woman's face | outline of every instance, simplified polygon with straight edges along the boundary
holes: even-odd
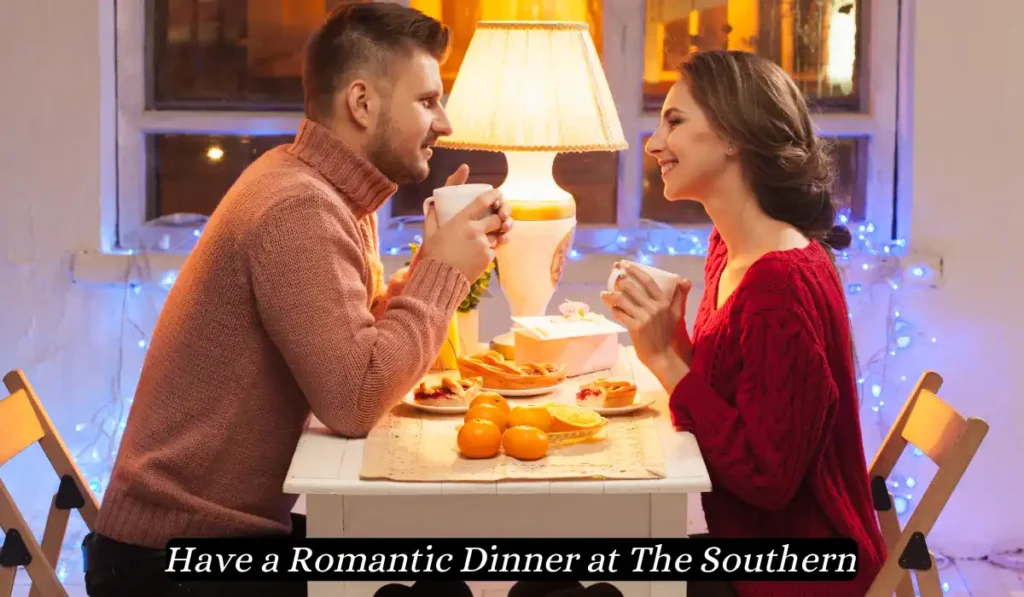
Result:
[[[664,102],[661,123],[647,143],[646,152],[658,160],[664,185],[664,195],[668,200],[691,199],[703,201],[716,186],[722,177],[738,166],[733,159],[735,152],[728,142],[713,129],[684,82],[680,81],[672,86]]]

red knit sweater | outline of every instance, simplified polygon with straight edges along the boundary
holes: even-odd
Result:
[[[727,260],[727,248],[716,230],[711,237],[705,271],[705,292],[694,324],[692,368],[673,391],[670,404],[675,425],[695,435],[711,476],[713,491],[701,496],[710,535],[724,537],[851,537],[859,546],[857,580],[838,583],[735,583],[739,596],[863,596],[881,567],[886,551],[872,504],[861,429],[847,309],[841,283],[823,247],[814,241],[806,248],[768,253],[752,265],[721,309],[716,308],[719,280]],[[685,323],[678,332],[686,335]]]

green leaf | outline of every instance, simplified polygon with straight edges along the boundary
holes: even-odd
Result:
[[[488,288],[492,271],[494,267],[494,262],[492,262],[478,279],[471,284],[469,292],[458,308],[458,312],[467,313],[477,308],[484,291]]]
[[[458,312],[467,313],[477,308],[484,292],[488,289],[492,273],[496,267],[496,262],[492,261],[480,277],[471,284],[469,292],[466,297],[457,309]],[[409,244],[412,255],[415,255],[420,246],[414,242]],[[411,264],[411,260],[405,262],[406,267]]]

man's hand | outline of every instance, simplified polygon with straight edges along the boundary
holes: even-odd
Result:
[[[444,186],[453,186],[465,184],[468,179],[470,170],[468,164],[462,164],[457,168],[455,172],[448,177]]]
[[[503,206],[500,191],[492,190],[482,194],[443,225],[438,225],[437,216],[434,206],[430,205],[424,221],[424,241],[418,253],[422,259],[431,259],[458,269],[472,283],[484,272],[494,259],[496,246],[502,234],[511,229],[512,223],[507,206]]]
[[[488,237],[491,241],[491,248],[494,249],[507,243],[507,233],[512,229],[513,223],[510,206],[500,198],[494,203],[494,211],[499,217],[502,223],[501,227],[495,231],[488,233]],[[470,172],[468,164],[462,164],[447,178],[444,186],[454,186],[466,183]],[[433,207],[429,207],[430,211],[424,219],[437,226],[436,216],[433,212]],[[426,223],[425,221],[424,239],[427,234]]]

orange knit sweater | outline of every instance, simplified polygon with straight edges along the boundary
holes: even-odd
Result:
[[[405,287],[398,296],[387,296],[378,250],[375,212],[397,186],[323,127],[304,120],[293,144],[269,150],[246,170],[218,206],[170,292],[155,329],[97,524],[97,532],[117,541],[160,548],[173,538],[288,533],[295,497],[284,494],[281,486],[310,411],[337,435],[361,437],[425,374],[443,344],[451,316],[469,291],[469,281],[454,268],[426,259],[414,264]]]

